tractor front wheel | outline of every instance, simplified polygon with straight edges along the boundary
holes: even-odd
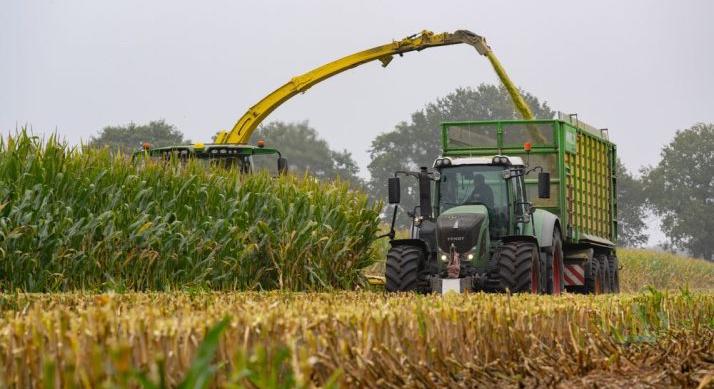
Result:
[[[494,281],[496,289],[502,291],[508,290],[514,293],[528,292],[531,293],[539,293],[541,290],[541,271],[540,260],[538,250],[536,245],[530,242],[508,242],[499,247],[496,252],[491,270],[490,278]]]
[[[389,292],[397,292],[418,291],[419,275],[424,262],[424,251],[419,247],[408,245],[392,246],[387,254],[386,267],[386,290]]]

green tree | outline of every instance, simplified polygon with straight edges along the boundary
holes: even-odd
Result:
[[[357,176],[359,169],[351,154],[347,150],[339,151],[332,150],[324,139],[320,138],[316,130],[308,125],[308,121],[297,123],[286,123],[277,121],[269,123],[259,128],[252,134],[250,143],[254,143],[261,139],[265,140],[266,146],[278,149],[288,161],[290,172],[300,175],[308,172],[318,178],[323,179],[333,179],[337,177],[348,180],[354,184],[361,184],[360,178]]]
[[[692,255],[714,261],[714,167],[714,124],[699,123],[688,129],[679,131],[678,130],[672,142],[664,147],[661,153],[661,160],[657,166],[645,170],[644,181],[648,201],[656,215],[660,217],[663,231],[670,240],[673,247],[686,250]]]
[[[90,138],[89,147],[108,147],[113,151],[118,151],[122,153],[129,154],[139,149],[145,143],[149,143],[154,147],[158,147],[189,143],[189,141],[185,141],[183,134],[172,125],[167,123],[163,120],[152,121],[147,124],[138,125],[133,122],[122,126],[108,126],[99,131],[96,137]]]
[[[618,215],[618,245],[629,247],[636,247],[647,243],[649,237],[646,233],[646,225],[644,220],[646,216],[645,197],[641,181],[629,172],[619,159],[617,161],[617,193]]]
[[[386,186],[387,178],[393,175],[395,170],[415,170],[422,166],[431,166],[434,160],[441,152],[441,132],[440,124],[445,121],[474,120],[520,119],[511,99],[504,87],[485,84],[481,84],[476,88],[460,88],[444,97],[426,105],[423,109],[414,112],[411,116],[411,121],[398,123],[393,130],[379,135],[371,144],[370,152],[371,162],[368,167],[371,176],[369,187],[371,194],[379,199],[386,199]],[[537,118],[552,118],[555,114],[546,103],[542,103],[535,97],[530,94],[522,92],[523,96]],[[403,181],[403,206],[410,211],[416,203],[416,186],[412,179]]]

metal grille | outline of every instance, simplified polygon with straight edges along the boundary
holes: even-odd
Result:
[[[604,238],[610,240],[614,238],[612,211],[613,207],[611,195],[613,174],[610,145],[579,130],[577,137],[577,153],[574,155],[565,153],[565,163],[568,169],[567,174],[567,208],[571,226],[578,232]]]

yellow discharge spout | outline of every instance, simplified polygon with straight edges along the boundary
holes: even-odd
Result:
[[[515,85],[509,77],[500,62],[496,57],[493,51],[489,50],[485,55],[489,60],[502,83],[506,88],[515,106],[525,120],[530,120],[534,119],[534,115],[523,98]]]
[[[533,119],[533,114],[500,63],[495,56],[483,37],[466,30],[459,30],[452,33],[443,33],[437,34],[425,30],[418,34],[380,46],[352,54],[321,66],[294,78],[265,97],[247,111],[236,123],[231,131],[222,131],[217,134],[215,143],[227,143],[236,144],[247,143],[252,133],[265,118],[274,110],[283,103],[299,93],[303,93],[312,86],[342,72],[372,61],[379,60],[383,66],[387,66],[394,56],[413,51],[420,51],[428,48],[459,44],[467,44],[472,46],[482,55],[488,58],[501,81],[505,86],[517,109],[525,119]]]

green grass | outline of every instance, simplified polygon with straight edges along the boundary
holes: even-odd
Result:
[[[232,171],[207,169],[199,164],[157,163],[135,164],[121,157],[114,157],[106,150],[71,150],[51,137],[45,144],[22,133],[0,144],[0,291],[141,290],[209,289],[218,290],[250,290],[263,289],[308,290],[352,289],[364,283],[360,270],[372,263],[374,254],[371,245],[378,228],[378,204],[369,204],[365,194],[353,191],[344,182],[321,183],[309,178],[284,177],[274,178],[264,174],[241,176]]]
[[[622,249],[617,250],[621,266],[621,290],[627,292],[639,291],[648,286],[660,289],[676,289],[680,288],[697,289],[714,289],[714,263],[699,259],[691,258],[670,253],[644,249]]]

